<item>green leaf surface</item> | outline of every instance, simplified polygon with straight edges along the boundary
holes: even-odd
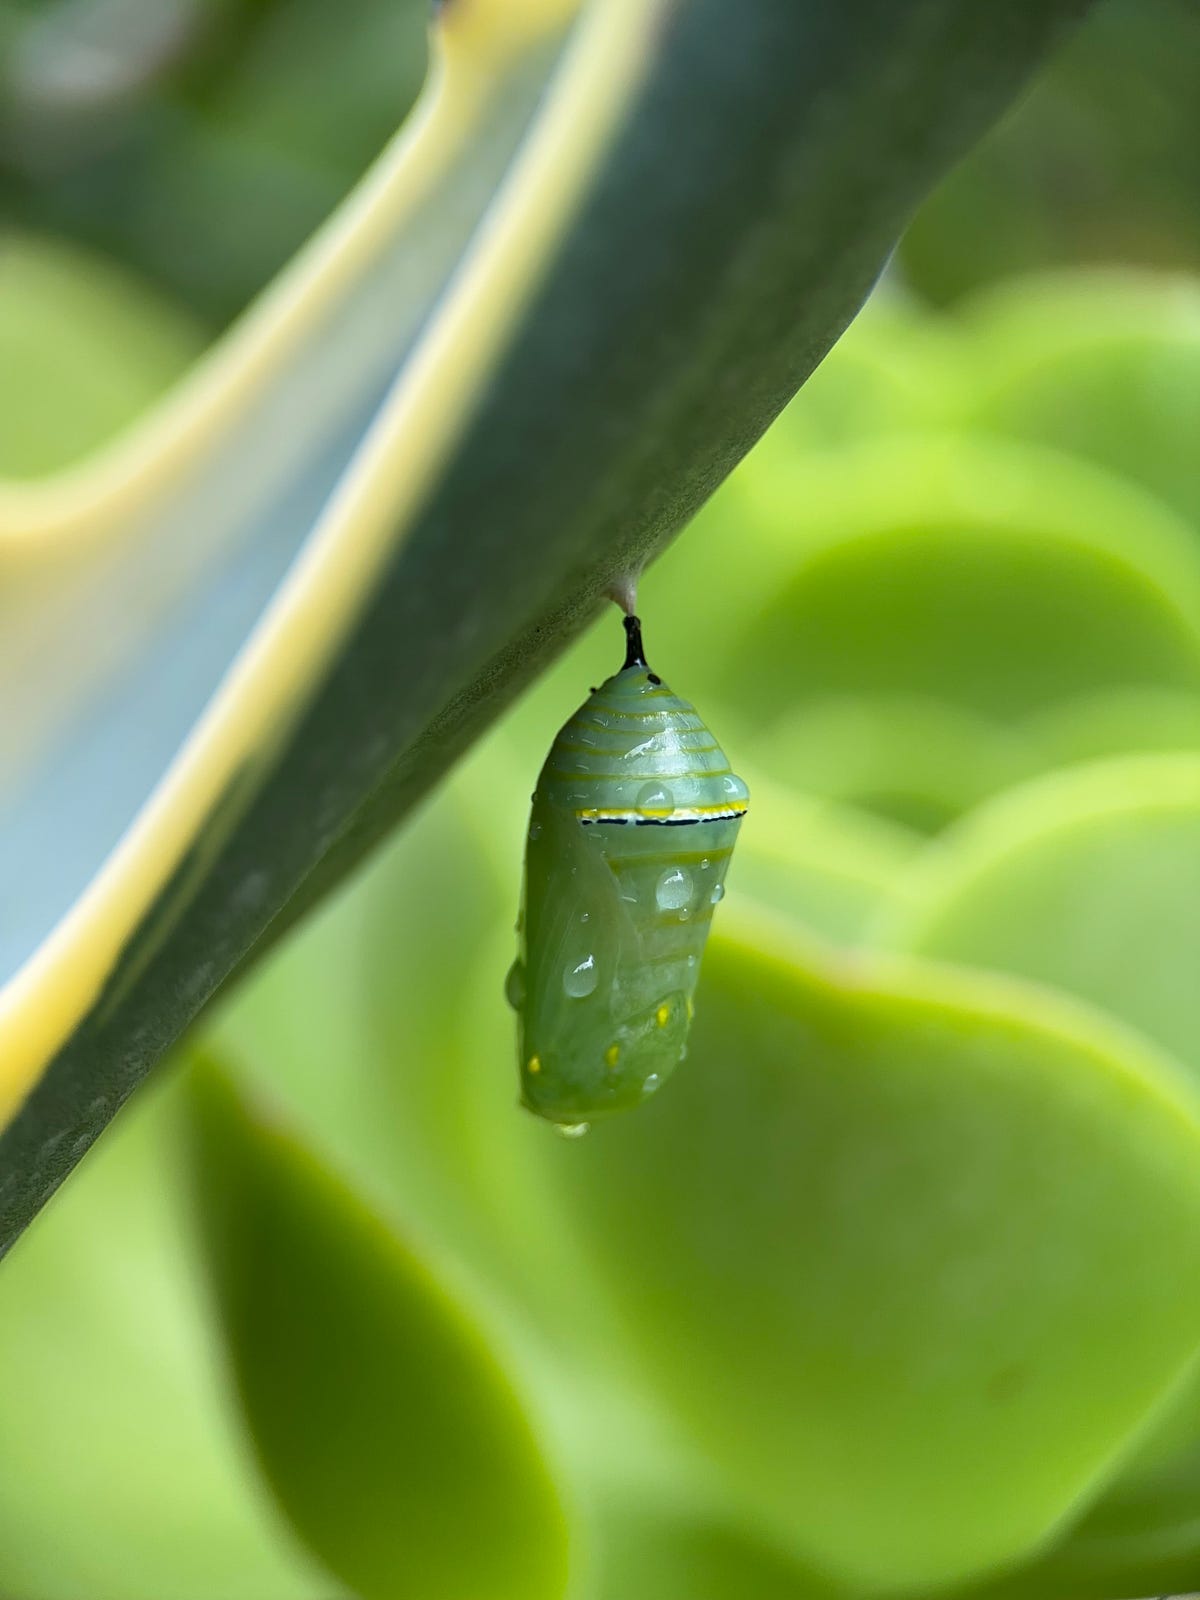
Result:
[[[927,834],[936,832],[985,798],[1066,760],[1125,749],[1195,746],[1200,676],[1200,567],[1194,535],[1163,503],[1130,484],[1066,455],[960,430],[893,431],[813,451],[795,439],[795,416],[806,414],[810,384],[755,454],[695,520],[685,551],[671,552],[643,584],[643,607],[653,620],[653,658],[721,723],[739,729],[738,756],[806,797],[823,796]],[[914,340],[955,341],[953,322],[914,318]],[[822,372],[841,372],[841,351]]]
[[[1190,88],[1200,71],[1200,37],[1194,9],[1175,0],[1120,0],[1099,10],[1024,100],[1019,115],[1009,118],[939,188],[904,239],[900,255],[906,278],[929,300],[943,304],[1018,271],[1044,270],[1049,262],[1092,268],[1097,261],[1195,267],[1200,261],[1200,227],[1197,222],[1196,115]]]
[[[568,1208],[581,1250],[593,1256],[630,1331],[629,1354],[749,1514],[769,1521],[804,1560],[860,1591],[915,1589],[955,1581],[1031,1554],[1075,1507],[1094,1494],[1188,1366],[1200,1338],[1200,1122],[1188,1084],[1137,1039],[1012,981],[968,982],[941,968],[874,976],[863,959],[831,966],[766,914],[715,933],[688,1061],[670,1098],[565,1150],[544,1142],[540,1158],[553,1204]]]
[[[920,195],[1000,111],[1081,4],[1074,0],[981,10],[963,0],[726,6],[718,0],[591,0],[575,19],[566,0],[479,1],[440,8],[432,85],[414,121],[345,208],[181,394],[118,456],[45,497],[4,496],[0,519],[36,555],[10,594],[20,627],[3,684],[10,710],[0,870],[22,915],[0,938],[1,1103],[12,1120],[0,1142],[0,1240],[11,1240],[118,1106],[226,979],[330,889],[591,615],[609,581],[660,549],[783,405],[851,318]]]
[[[195,309],[213,328],[226,324],[296,252],[376,156],[420,88],[427,56],[428,0],[343,0],[333,9],[320,0],[120,0],[120,5],[26,5],[20,0],[0,5],[0,56],[4,60],[6,116],[0,139],[5,209],[128,263]]]
[[[239,1394],[261,1463],[280,1503],[304,1541],[364,1600],[503,1600],[561,1596],[566,1580],[565,1528],[559,1494],[524,1406],[478,1323],[391,1228],[329,1174],[301,1145],[251,1106],[218,1070],[205,1063],[194,1087],[197,1191],[209,1241],[214,1281]]]
[[[1151,1475],[1141,1476],[1102,1497],[1044,1556],[996,1581],[955,1593],[954,1600],[1112,1600],[1112,1596],[1183,1595],[1200,1570],[1200,1519],[1197,1515],[1200,1449],[1193,1447]]]
[[[1200,430],[1200,294],[1194,281],[1182,276],[1097,270],[1094,274],[1045,275],[994,288],[962,307],[961,316],[979,362],[978,379],[965,414],[973,424],[1067,450],[1139,482],[1175,507],[1193,528],[1200,524],[1200,495],[1195,468],[1195,440]]]
[[[1015,442],[947,433],[869,439],[814,459],[796,458],[789,482],[779,473],[772,475],[773,527],[757,541],[758,561],[731,581],[737,627],[718,638],[707,669],[714,691],[765,730],[800,703],[842,696],[924,697],[1003,724],[1082,693],[1139,685],[1194,690],[1200,682],[1200,567],[1190,529],[1150,495],[1079,460]]]
[[[1024,775],[1036,762],[1036,748],[1024,732],[935,695],[880,692],[813,697],[773,723],[768,736],[775,779],[860,809],[916,833],[933,833],[981,800]]]
[[[1090,764],[1046,777],[993,801],[914,860],[875,934],[898,949],[1032,977],[1094,1002],[1172,1050],[1183,1069],[1200,1081],[1200,998],[1196,982],[1196,952],[1200,939],[1200,757],[1164,754]],[[1160,1417],[1121,1479],[1031,1575],[1038,1594],[1076,1594],[1097,1600],[1118,1592],[1147,1592],[1181,1585],[1200,1565],[1200,1384],[1193,1378]]]
[[[606,1532],[601,1569],[588,1600],[748,1600],[833,1600],[840,1592],[755,1536],[754,1531],[706,1512],[704,1505],[682,1500],[678,1503],[633,1494],[614,1498],[603,1526]]]
[[[792,917],[815,934],[837,943],[855,942],[905,881],[907,866],[920,847],[920,834],[853,806],[795,793],[751,769],[739,758],[737,767],[750,786],[753,808],[742,829],[729,880],[733,890]]]
[[[193,1267],[188,1207],[177,1176],[179,1165],[179,1096],[174,1082],[129,1112],[5,1267],[0,1294],[0,1593],[22,1600],[332,1600],[340,1587],[307,1559],[262,1485],[234,1408],[225,1396],[219,1346]]]
[[[32,478],[61,469],[102,444],[130,422],[195,360],[204,345],[201,333],[186,314],[161,301],[145,286],[96,256],[35,237],[3,231],[0,242],[0,478]]]
[[[1200,986],[1195,981],[1195,957],[1200,938],[1200,757],[1183,753],[1124,758],[1067,769],[1000,796],[915,858],[901,879],[899,908],[884,914],[875,936],[894,949],[1030,977],[1078,995],[1137,1027],[1172,1052],[1200,1083]]]
[[[1127,753],[1200,750],[1200,696],[1169,689],[1146,688],[1110,691],[1063,702],[1024,721],[1020,733],[1036,751],[1045,770]]]
[[[735,1505],[718,1475],[691,1450],[652,1396],[623,1383],[615,1382],[611,1368],[591,1391],[582,1368],[576,1366],[572,1391],[577,1403],[567,1427],[586,1487],[586,1519],[581,1530],[589,1555],[580,1600],[792,1600],[848,1600],[846,1591],[812,1569],[755,1508]]]

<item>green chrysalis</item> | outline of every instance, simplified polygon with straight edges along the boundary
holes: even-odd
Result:
[[[507,994],[517,1013],[522,1104],[567,1132],[582,1132],[591,1118],[636,1105],[659,1088],[684,1055],[704,944],[749,795],[693,706],[675,696],[645,662],[638,617],[626,616],[627,652],[623,668],[594,692],[558,734],[537,782],[528,832],[519,955],[509,975]]]

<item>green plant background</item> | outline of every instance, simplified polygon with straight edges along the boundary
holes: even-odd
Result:
[[[643,581],[640,605],[655,666],[698,705],[752,785],[753,802],[709,954],[688,1063],[659,1102],[570,1146],[516,1112],[511,1020],[503,1003],[528,792],[550,736],[620,652],[614,616],[567,655],[378,856],[209,1019],[176,1067],[137,1097],[0,1273],[0,1592],[12,1600],[494,1600],[799,1600],[887,1594],[1099,1600],[1193,1586],[1200,1577],[1200,1018],[1195,957],[1200,929],[1200,299],[1187,97],[1167,131],[1181,153],[1145,191],[1111,154],[1118,128],[1131,174],[1144,132],[1134,59],[1159,89],[1200,37],[1165,5],[1151,52],[1144,10],[1116,7],[926,208],[869,308],[759,446]],[[0,242],[0,368],[0,472],[32,476],[66,464],[137,414],[288,254],[380,143],[420,73],[421,37],[407,11],[359,2],[335,30],[313,5],[225,6],[200,47],[149,67],[111,132],[33,173],[10,115],[5,184],[21,230]],[[1018,159],[1049,130],[1098,186],[1067,216]],[[260,191],[265,170],[281,202],[229,251],[205,208]],[[24,6],[0,11],[22,117],[39,110],[22,57]]]

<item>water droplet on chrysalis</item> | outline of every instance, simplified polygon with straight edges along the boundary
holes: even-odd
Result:
[[[573,998],[583,998],[595,991],[598,981],[598,973],[594,955],[589,954],[576,964],[568,964],[563,975],[563,987],[566,994]]]
[[[504,990],[507,1001],[513,1009],[519,1010],[523,1007],[526,996],[526,977],[524,963],[517,957],[508,971],[505,982]]]
[[[540,823],[536,821],[531,821],[528,832],[528,838],[530,842],[536,841],[540,836],[542,831],[542,827]]]
[[[688,906],[693,894],[693,885],[690,873],[684,868],[672,868],[663,872],[657,882],[655,893],[656,903],[660,909],[666,911],[671,910],[678,911]]]
[[[724,885],[719,882],[713,885],[710,897],[710,902],[715,905],[721,901],[725,893]]]
[[[651,816],[670,813],[674,808],[674,798],[670,789],[663,784],[651,782],[644,785],[640,790],[636,799],[636,808],[642,815]]]

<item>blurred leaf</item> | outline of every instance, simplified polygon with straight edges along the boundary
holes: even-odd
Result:
[[[756,1540],[751,1531],[707,1514],[703,1505],[686,1497],[674,1504],[633,1494],[615,1500],[604,1526],[609,1536],[602,1547],[600,1574],[588,1600],[651,1600],[821,1600],[835,1596],[840,1591],[806,1573],[783,1554]]]
[[[186,1208],[176,1178],[178,1096],[173,1085],[130,1111],[13,1257],[0,1280],[0,1451],[8,1467],[0,1476],[0,1593],[25,1600],[331,1600],[337,1587],[305,1559],[264,1491],[222,1388],[219,1355],[194,1272]]]
[[[1182,1594],[1200,1570],[1200,1519],[1197,1515],[1200,1451],[1195,1445],[1153,1473],[1139,1476],[1102,1497],[1042,1558],[994,1582],[955,1592],[954,1600],[1112,1600],[1113,1596]]]
[[[1200,1082],[1200,995],[1196,981],[1196,950],[1200,940],[1200,756],[1164,755],[1110,761],[1055,774],[995,800],[942,839],[902,880],[903,892],[877,933],[897,948],[1036,978],[1095,1002],[1173,1050],[1181,1064]],[[1033,1574],[1041,1593],[1101,1600],[1114,1593],[1158,1591],[1186,1581],[1200,1566],[1200,1382],[1192,1379],[1153,1428],[1125,1475]]]
[[[5,374],[0,393],[0,477],[34,477],[63,467],[106,441],[135,418],[200,353],[203,338],[189,319],[104,261],[45,240],[0,232],[0,370]]]
[[[1148,683],[1192,690],[1200,683],[1200,566],[1189,529],[1149,495],[1068,456],[1002,441],[942,434],[880,438],[814,459],[796,458],[790,486],[776,477],[774,527],[759,543],[759,562],[732,582],[754,592],[736,611],[739,631],[719,638],[707,672],[719,694],[763,727],[795,705],[797,684],[808,701],[834,695],[923,695],[1003,722],[1073,694]]]
[[[1192,278],[1114,272],[1047,276],[1009,283],[982,295],[962,309],[962,326],[975,345],[979,376],[965,413],[975,425],[1065,449],[1145,486],[1176,508],[1194,529],[1200,524],[1200,495],[1195,468],[1195,441],[1200,432],[1200,289]]]
[[[1040,765],[1047,769],[1124,753],[1200,749],[1200,696],[1169,689],[1144,688],[1109,691],[1062,702],[1025,720],[1020,732],[1040,754]]]
[[[1193,268],[1200,265],[1200,164],[1195,84],[1200,65],[1200,23],[1192,0],[1110,0],[1061,55],[1022,104],[935,192],[906,235],[899,254],[906,277],[925,296],[940,303],[1012,274],[1056,264],[1111,263]]]
[[[335,14],[320,0],[291,0],[264,13],[250,41],[226,61],[207,105],[208,116],[296,158],[307,158],[318,172],[357,174],[374,156],[419,89],[425,66],[429,7],[415,0],[342,0]]]
[[[792,917],[822,937],[838,943],[856,941],[887,897],[894,893],[921,841],[916,832],[852,807],[793,793],[752,770],[739,756],[738,771],[748,781],[753,799],[753,816],[743,827],[730,877],[733,889]]]
[[[902,880],[901,900],[875,933],[892,948],[1030,977],[1073,993],[1131,1023],[1175,1054],[1200,1082],[1200,986],[1195,981],[1195,953],[1200,943],[1200,756],[1187,754],[1122,758],[1052,774],[994,800],[913,860]]]
[[[1080,460],[976,432],[888,433],[814,452],[792,437],[792,413],[803,413],[810,385],[790,408],[783,442],[756,453],[695,521],[686,554],[672,554],[644,580],[641,604],[652,620],[653,659],[703,705],[739,727],[738,757],[806,796],[825,796],[923,832],[935,832],[981,800],[1098,742],[1100,750],[1192,744],[1200,703],[1200,557],[1192,531],[1152,496]],[[734,541],[744,558],[729,564],[726,553]]]
[[[797,947],[787,925],[762,915],[714,935],[690,1057],[671,1098],[568,1149],[540,1148],[551,1204],[568,1208],[580,1247],[595,1256],[630,1331],[628,1352],[725,1480],[728,1494],[856,1591],[923,1589],[1028,1555],[1104,1478],[1190,1362],[1200,1336],[1200,1124],[1182,1079],[1127,1035],[1010,981],[970,982],[940,968],[876,978],[861,960],[833,967]]]
[[[49,0],[33,7],[0,8],[0,208],[31,228],[51,229],[125,263],[177,296],[214,327],[225,325],[298,250],[374,159],[415,97],[425,68],[429,0],[343,0],[333,9],[319,0]]]
[[[584,1470],[590,1562],[582,1600],[755,1600],[850,1600],[845,1591],[811,1570],[752,1507],[734,1505],[717,1473],[682,1446],[676,1428],[661,1416],[653,1394],[627,1394],[628,1369],[616,1383],[610,1370],[588,1407],[577,1408],[568,1425],[573,1447]],[[577,1371],[575,1391],[588,1392]]]
[[[565,1583],[565,1532],[559,1498],[527,1416],[480,1328],[393,1231],[318,1165],[301,1146],[249,1107],[230,1081],[207,1064],[198,1073],[195,1089],[198,1196],[210,1239],[214,1278],[240,1395],[264,1469],[286,1512],[313,1550],[365,1600],[438,1596],[437,1600],[558,1597]]]
[[[1034,747],[1015,731],[953,702],[953,697],[883,692],[810,698],[791,713],[784,713],[768,730],[775,777],[804,790],[867,809],[914,832],[934,832],[981,799],[1021,777],[1033,763]]]
[[[0,1144],[0,1241],[12,1240],[129,1093],[226,979],[335,885],[594,612],[608,583],[660,549],[797,387],[855,311],[919,194],[1006,102],[1079,4],[1072,0],[981,13],[963,0],[863,0],[844,13],[813,4],[726,7],[715,0],[594,0],[574,25],[567,0],[477,1],[439,11],[437,68],[425,106],[356,196],[197,377],[125,449],[43,495],[6,496],[0,521],[22,554],[0,674],[10,711],[0,769],[0,865],[14,913],[0,928],[0,1103],[12,1118]]]

